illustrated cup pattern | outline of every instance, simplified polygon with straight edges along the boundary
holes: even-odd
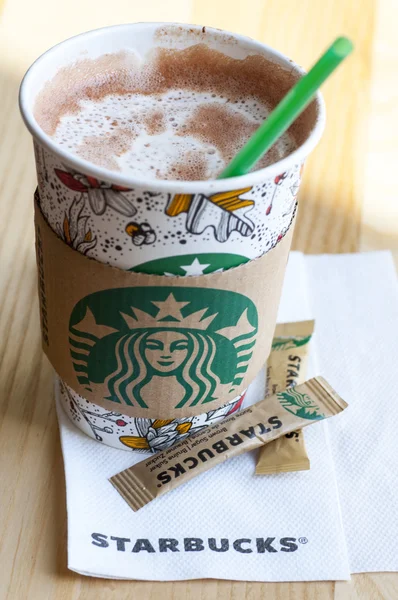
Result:
[[[283,173],[254,186],[206,195],[199,190],[193,194],[174,194],[136,187],[128,188],[109,183],[75,171],[54,155],[35,142],[40,208],[50,227],[68,245],[86,256],[119,268],[138,272],[186,277],[214,272],[232,268],[261,256],[275,247],[289,229],[295,214],[302,168],[300,164]],[[155,452],[166,448],[203,427],[221,420],[242,406],[244,395],[239,395],[231,402],[223,407],[210,410],[196,417],[189,417],[189,403],[187,403],[187,418],[169,420],[129,417],[123,414],[121,404],[115,404],[115,411],[107,411],[80,396],[59,379],[62,404],[69,418],[83,431],[95,440],[117,448],[142,452]],[[87,362],[80,357],[91,350],[89,343],[89,349],[74,347],[71,351],[81,355],[76,361]],[[178,322],[184,318],[181,311],[172,316]],[[167,306],[174,307],[175,299],[169,297]],[[87,385],[91,384],[86,371]],[[179,340],[180,345],[183,350],[183,340]],[[159,301],[159,311],[163,309]]]

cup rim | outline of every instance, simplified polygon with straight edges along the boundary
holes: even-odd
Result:
[[[129,29],[139,26],[158,27],[171,26],[182,27],[197,30],[202,29],[202,25],[193,25],[184,23],[168,22],[140,22],[124,24],[113,25],[84,32],[66,39],[51,47],[37,58],[29,68],[22,79],[19,92],[19,107],[24,122],[32,137],[49,151],[57,156],[69,167],[79,172],[96,178],[105,181],[131,188],[135,187],[146,188],[159,192],[188,193],[194,193],[198,191],[205,193],[221,192],[232,189],[240,189],[258,184],[288,170],[293,166],[302,163],[318,143],[324,130],[326,117],[325,104],[322,94],[318,91],[314,99],[318,107],[318,116],[314,126],[303,144],[286,157],[266,167],[247,174],[226,179],[218,179],[187,181],[181,180],[165,180],[136,177],[101,167],[68,152],[55,143],[40,127],[35,118],[28,99],[28,93],[34,82],[36,67],[51,53],[60,46],[72,46],[77,39],[95,37],[105,32],[118,31],[122,29]],[[268,45],[243,35],[210,27],[205,27],[210,33],[228,35],[254,49],[262,49],[302,75],[306,73],[304,69],[291,60],[286,56]]]

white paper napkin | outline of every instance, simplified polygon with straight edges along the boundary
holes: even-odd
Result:
[[[398,368],[398,289],[395,268],[390,254],[385,252],[351,255],[306,257],[306,261],[313,311],[316,321],[315,344],[319,370],[339,391],[349,404],[349,409],[337,417],[328,421],[329,437],[334,457],[343,519],[352,573],[370,571],[398,571],[398,398],[396,393]]]
[[[143,458],[138,456],[104,446],[88,438],[73,426],[59,407],[59,417],[67,487],[68,533],[68,567],[78,572],[99,577],[157,580],[175,580],[199,578],[217,578],[256,581],[332,580],[349,578],[349,565],[342,523],[333,461],[325,422],[312,425],[306,430],[306,442],[311,461],[311,471],[262,477],[254,477],[255,453],[246,454],[220,465],[134,513],[107,480],[111,476]],[[307,291],[305,258],[294,252],[290,258],[279,316],[280,322],[312,318]],[[248,392],[246,404],[260,400],[264,393],[264,373],[261,373]],[[178,541],[177,552],[164,551],[169,539]],[[332,381],[339,391],[339,377],[333,376]],[[223,553],[210,548],[224,548]]]

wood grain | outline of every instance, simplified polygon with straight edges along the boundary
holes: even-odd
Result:
[[[143,600],[263,600],[270,598],[280,600],[389,600],[398,597],[398,574],[354,575],[351,582],[324,582],[267,584],[208,580],[170,583],[109,581],[82,577],[66,570],[66,521],[64,475],[52,394],[52,372],[40,349],[33,241],[32,195],[35,177],[31,141],[20,120],[17,107],[18,83],[25,69],[40,52],[64,38],[84,30],[112,23],[145,20],[173,20],[213,25],[250,35],[282,50],[307,67],[334,36],[343,33],[350,35],[356,44],[356,53],[325,87],[329,124],[324,138],[307,163],[301,197],[300,219],[296,231],[295,248],[309,252],[343,252],[384,247],[398,250],[398,226],[393,153],[398,147],[397,88],[391,85],[398,66],[395,26],[398,10],[395,0],[339,0],[323,2],[316,0],[254,0],[233,3],[223,0],[149,0],[139,3],[123,0],[101,3],[94,0],[59,2],[48,0],[5,0],[0,25],[0,86],[2,101],[0,116],[0,380],[0,570],[0,600],[99,600],[139,598]]]
[[[372,57],[372,81],[370,99],[370,116],[368,127],[366,166],[364,173],[364,193],[362,205],[361,234],[360,246],[362,250],[385,249],[391,250],[398,266],[398,242],[397,229],[398,219],[397,184],[395,179],[398,135],[398,87],[393,82],[394,73],[398,73],[398,58],[394,13],[398,9],[395,0],[382,0],[376,15],[376,27]]]

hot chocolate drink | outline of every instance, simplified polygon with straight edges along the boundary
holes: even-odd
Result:
[[[128,50],[92,59],[86,59],[62,69],[44,87],[36,101],[35,116],[42,129],[65,150],[101,167],[142,178],[178,180],[204,180],[216,178],[267,116],[281,93],[275,86],[275,73],[279,69],[261,55],[251,55],[242,60],[234,59],[203,44],[198,44],[183,50],[156,49],[144,60]],[[260,161],[256,168],[262,168],[291,153],[295,147],[294,136],[287,132]]]

